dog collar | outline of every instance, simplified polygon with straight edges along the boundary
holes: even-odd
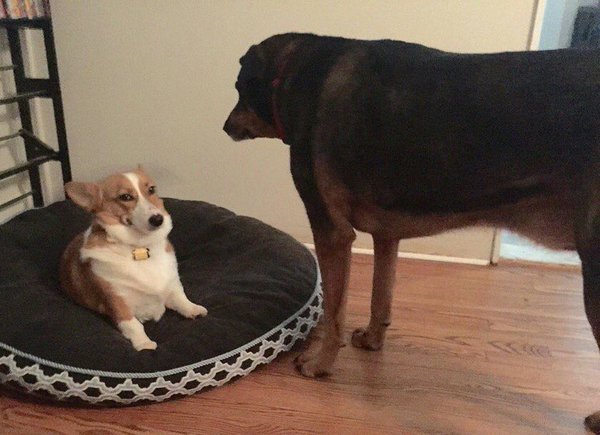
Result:
[[[150,256],[150,249],[148,248],[135,248],[132,250],[132,254],[133,260],[137,261],[146,260],[151,257]]]
[[[279,113],[277,101],[277,92],[280,86],[284,80],[284,75],[289,58],[291,53],[290,52],[279,64],[277,70],[277,76],[273,79],[271,83],[272,91],[272,113],[273,121],[276,132],[278,138],[285,142],[285,129]]]
[[[276,96],[276,92],[278,88],[282,81],[282,79],[278,77],[272,81],[273,94],[272,97],[272,104],[273,120],[276,131],[277,137],[284,141],[285,141],[285,130],[279,114]]]

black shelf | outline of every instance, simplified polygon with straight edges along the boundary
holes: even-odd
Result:
[[[0,205],[0,211],[9,207],[12,205],[17,203],[28,198],[28,197],[33,196],[33,192],[31,191],[10,200]]]
[[[20,136],[24,142],[27,161],[21,163],[0,172],[0,181],[23,172],[28,172],[31,186],[31,191],[0,205],[0,210],[31,196],[36,207],[44,205],[40,176],[40,165],[50,161],[58,161],[61,165],[63,184],[71,180],[71,171],[68,151],[68,147],[58,72],[55,46],[51,19],[47,17],[30,19],[0,19],[0,28],[5,28],[11,55],[11,65],[0,66],[0,71],[12,71],[14,75],[16,94],[0,97],[0,105],[17,104],[22,127],[19,131],[0,138],[0,143]],[[43,33],[49,79],[38,79],[30,78],[25,75],[20,31],[25,28],[40,29]],[[34,98],[47,98],[52,99],[59,151],[54,150],[33,134],[32,116],[29,101]]]
[[[25,163],[20,164],[13,167],[4,171],[0,172],[0,179],[4,179],[25,171],[38,167],[42,164],[48,162],[52,160],[56,160],[58,156],[58,153],[52,153],[54,154],[45,155],[33,158]]]
[[[41,29],[51,27],[51,17],[39,17],[31,19],[27,18],[17,18],[19,19],[6,18],[0,19],[0,27],[9,28],[36,28]]]
[[[0,137],[0,142],[1,142],[15,138],[21,136],[21,131],[4,136]]]
[[[43,91],[38,91],[28,92],[11,96],[0,98],[0,105],[4,105],[13,103],[17,102],[21,100],[27,100],[32,98],[45,96],[48,92],[41,90]]]

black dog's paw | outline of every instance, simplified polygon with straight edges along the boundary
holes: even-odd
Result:
[[[595,434],[600,434],[600,411],[597,412],[586,417],[585,422],[586,429]]]
[[[351,342],[354,347],[365,349],[365,350],[376,351],[380,350],[383,346],[384,342],[384,331],[373,332],[368,328],[359,328],[354,331],[352,335]]]

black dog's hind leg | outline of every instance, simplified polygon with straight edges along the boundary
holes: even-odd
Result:
[[[591,174],[588,187],[584,195],[584,202],[577,219],[576,229],[577,249],[582,262],[582,268],[584,287],[584,301],[586,314],[597,343],[600,349],[600,163]],[[587,428],[596,434],[600,434],[600,410],[584,419]]]
[[[596,236],[596,247],[590,252],[580,252],[584,283],[584,297],[586,314],[599,347],[600,347],[600,246],[600,230],[597,229]],[[594,433],[600,434],[600,410],[585,419],[586,427]],[[597,219],[597,225],[600,221]]]

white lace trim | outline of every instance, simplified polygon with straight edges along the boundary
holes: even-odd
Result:
[[[89,370],[55,363],[18,350],[0,342],[0,347],[13,353],[0,358],[0,367],[4,366],[8,367],[8,373],[0,372],[0,383],[14,382],[29,393],[44,391],[59,400],[77,398],[90,403],[113,402],[126,405],[141,401],[161,402],[175,395],[190,395],[208,387],[221,386],[236,377],[242,377],[254,370],[258,365],[269,363],[281,352],[289,350],[298,339],[305,339],[322,314],[322,301],[320,272],[317,266],[317,279],[314,291],[308,302],[292,316],[262,336],[239,348],[213,358],[194,364],[165,371],[149,373],[125,373]],[[80,382],[74,380],[70,373],[93,375],[92,379]],[[113,387],[106,384],[100,377],[124,379],[120,383]],[[46,375],[42,369],[43,365],[64,371],[53,375]],[[146,387],[135,384],[135,379],[157,378]],[[14,356],[23,357],[35,363],[20,367]],[[197,373],[193,370],[210,364],[215,365],[207,374]],[[168,376],[180,374],[187,372],[179,381],[174,382],[164,379]],[[230,358],[238,353],[236,361],[230,364],[222,361]],[[195,387],[187,388],[186,384],[194,381],[199,383]],[[97,394],[91,395],[85,392],[91,388],[97,390]],[[248,351],[260,343],[260,347],[256,353]],[[277,341],[271,341],[270,337],[281,332]],[[221,379],[217,380],[216,375],[222,372],[227,374]],[[53,384],[61,382],[65,387],[59,389]],[[164,394],[153,394],[157,389],[164,389]],[[298,321],[293,329],[286,328],[294,321]],[[123,392],[128,392],[132,397],[120,397]],[[27,382],[24,377],[35,378],[35,382]],[[273,350],[269,356],[265,356],[268,350]],[[243,367],[250,360],[250,364]]]

